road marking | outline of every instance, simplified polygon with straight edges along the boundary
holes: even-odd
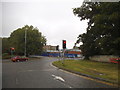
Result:
[[[54,79],[62,81],[64,85],[68,87],[69,88],[73,88],[69,85],[65,84],[65,80],[61,77],[60,76],[52,75],[54,78]]]
[[[74,88],[72,87],[66,83],[62,83],[67,87],[70,88]]]
[[[55,78],[53,79],[59,80],[63,82],[65,82],[65,81],[62,77],[54,75],[51,75]]]
[[[50,67],[51,66],[57,69],[59,69],[51,64],[53,63],[50,63]]]

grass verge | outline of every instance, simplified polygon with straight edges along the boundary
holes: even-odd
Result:
[[[108,63],[97,62],[86,60],[64,60],[62,61],[57,61],[53,62],[53,65],[57,66],[57,67],[73,71],[78,72],[89,75],[93,77],[101,78],[113,83],[118,83],[118,64]]]

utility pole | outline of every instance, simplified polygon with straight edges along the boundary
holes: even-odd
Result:
[[[27,28],[25,28],[25,48],[24,55],[26,58],[26,45],[27,39],[26,41],[27,31],[26,32]]]

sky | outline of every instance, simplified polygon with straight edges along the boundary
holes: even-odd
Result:
[[[84,0],[38,0],[40,1],[34,0],[5,0],[1,2],[0,3],[0,12],[2,12],[2,14],[0,14],[0,19],[2,19],[2,24],[0,25],[0,29],[2,29],[0,36],[5,37],[9,37],[11,33],[12,32],[18,28],[20,28],[26,25],[33,25],[33,26],[38,28],[41,33],[46,37],[47,41],[47,45],[51,45],[55,46],[59,45],[61,49],[62,47],[62,40],[66,40],[66,45],[68,49],[74,48],[73,47],[75,42],[76,42],[78,35],[86,32],[87,24],[87,20],[83,21],[80,21],[80,18],[79,18],[73,14],[72,8],[76,8],[81,6],[83,1]]]

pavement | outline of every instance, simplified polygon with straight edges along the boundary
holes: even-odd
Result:
[[[110,84],[101,82],[95,79],[88,78],[83,76],[68,72],[58,68],[52,65],[52,62],[58,60],[58,58],[50,57],[42,57],[40,58],[32,58],[29,60],[25,62],[13,62],[10,60],[4,60],[2,64],[2,88],[73,88],[71,89],[78,88],[115,88],[117,87]]]

